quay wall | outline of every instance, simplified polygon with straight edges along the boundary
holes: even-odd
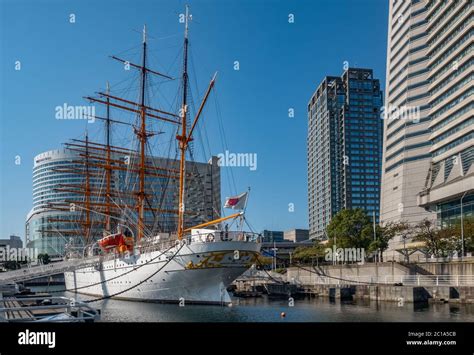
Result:
[[[343,279],[353,277],[374,277],[374,279],[382,279],[386,276],[390,276],[396,279],[396,276],[415,275],[474,275],[474,261],[468,261],[466,262],[437,262],[405,264],[394,262],[355,264],[325,265],[314,266],[317,273],[339,278]],[[314,272],[310,271],[311,267],[307,265],[306,270],[296,267],[287,268],[287,280],[290,281],[294,278],[314,276]]]
[[[474,275],[474,261],[465,262],[461,262],[455,261],[457,262],[438,262],[420,263],[416,263],[417,267],[431,274],[436,275]]]
[[[337,299],[361,299],[381,301],[406,302],[433,302],[474,303],[474,286],[455,286],[451,285],[431,286],[421,286],[389,284],[370,285],[349,280],[343,281],[347,278],[356,277],[369,281],[372,276],[374,282],[381,280],[386,276],[392,277],[396,280],[397,276],[414,275],[474,275],[474,262],[427,263],[409,264],[405,265],[395,262],[374,263],[359,265],[355,264],[337,265],[320,265],[315,267],[317,273],[327,275],[336,279],[329,280],[329,284],[318,284],[311,281],[315,277],[315,273],[308,269],[312,267],[305,267],[306,270],[294,267],[287,269],[287,282],[297,281],[302,287],[302,293]]]
[[[454,286],[436,286],[428,287],[416,286],[372,285],[309,285],[304,287],[303,293],[313,296],[325,297],[337,300],[353,300],[360,299],[365,300],[415,303],[420,302],[438,302],[465,303],[474,304],[474,287],[468,286],[452,287]]]

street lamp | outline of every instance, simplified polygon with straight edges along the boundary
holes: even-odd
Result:
[[[402,240],[403,238],[404,252],[404,258],[405,262],[408,262],[407,257],[408,259],[408,253],[406,247],[406,240],[407,236],[404,234],[403,233]]]
[[[277,262],[276,258],[277,254],[278,247],[277,249],[276,247],[276,242],[274,241],[273,240],[274,246],[272,249],[273,253],[273,258],[274,270],[276,270]]]
[[[460,200],[460,213],[461,231],[461,243],[462,241],[461,250],[461,261],[463,260],[464,254],[464,232],[463,213],[463,200],[466,195],[468,192],[467,190],[462,196]]]
[[[374,243],[376,240],[376,224],[375,215],[375,211],[373,211],[373,231]],[[377,260],[378,248],[377,251],[375,254],[375,262],[377,262]]]

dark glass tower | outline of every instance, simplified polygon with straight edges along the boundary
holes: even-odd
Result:
[[[377,222],[379,217],[381,165],[382,157],[382,122],[381,118],[382,96],[379,80],[373,78],[373,72],[369,69],[349,68],[339,77],[326,77],[313,95],[308,105],[308,189],[310,238],[323,238],[325,229],[333,215],[342,209],[362,208],[371,215],[375,214]]]

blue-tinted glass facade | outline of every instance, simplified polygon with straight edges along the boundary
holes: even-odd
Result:
[[[382,123],[380,111],[383,104],[379,80],[373,78],[373,70],[350,68],[340,77],[326,77],[316,91],[308,106],[308,185],[310,237],[324,238],[324,231],[332,216],[342,209],[362,208],[371,215],[375,213],[377,222],[379,217],[381,168],[382,154]]]

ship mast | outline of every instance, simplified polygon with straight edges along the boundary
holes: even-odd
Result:
[[[187,67],[188,57],[188,22],[190,18],[189,13],[189,7],[186,5],[185,23],[184,46],[183,73],[182,77],[183,83],[183,92],[181,112],[181,135],[177,135],[176,138],[179,142],[180,154],[179,198],[178,211],[178,238],[180,241],[183,237],[184,233],[190,230],[190,228],[185,229],[184,225],[185,203],[184,199],[185,191],[185,179],[186,175],[185,168],[186,151],[191,141],[193,140],[192,135],[211,91],[214,86],[217,73],[215,73],[209,85],[191,126],[188,133],[187,126],[187,97],[188,75]]]
[[[110,216],[111,212],[111,158],[110,135],[110,128],[111,123],[110,116],[110,97],[107,97],[106,102],[106,118],[105,122],[106,128],[106,186],[106,209],[105,213],[106,215],[105,231],[108,235],[111,230],[111,220]],[[107,95],[110,95],[110,87],[109,82],[107,82],[106,91]]]
[[[183,92],[181,112],[181,134],[176,137],[179,142],[180,154],[180,163],[179,192],[178,215],[178,239],[181,240],[183,236],[184,226],[184,217],[185,205],[184,201],[185,175],[185,163],[187,144],[187,91],[188,75],[187,71],[188,49],[188,29],[189,9],[186,5],[185,22],[184,49],[183,70],[182,78],[183,82]]]
[[[137,227],[138,231],[137,236],[137,240],[140,241],[143,236],[144,226],[144,214],[145,192],[145,151],[147,139],[146,124],[145,92],[146,84],[146,76],[147,72],[146,67],[146,51],[147,47],[146,38],[146,26],[143,27],[143,55],[142,60],[141,75],[140,120],[141,120],[139,133],[137,134],[140,141],[140,155],[139,178],[139,190],[137,195],[138,199],[137,203],[138,215],[138,222]]]
[[[85,195],[85,201],[78,201],[69,199],[49,204],[50,208],[63,211],[69,210],[69,204],[73,202],[79,204],[81,209],[86,210],[86,222],[79,222],[90,230],[91,220],[89,213],[91,211],[107,216],[96,223],[105,225],[104,232],[111,233],[111,220],[118,211],[131,207],[137,211],[136,229],[137,243],[144,236],[146,223],[145,216],[145,211],[178,215],[177,238],[182,239],[184,234],[190,230],[185,228],[184,215],[193,213],[185,209],[185,178],[194,174],[185,172],[186,151],[192,138],[193,133],[215,81],[216,74],[212,79],[191,126],[187,126],[188,110],[187,93],[189,84],[188,73],[188,25],[191,18],[188,7],[186,7],[186,15],[184,41],[183,74],[182,72],[183,90],[181,112],[177,114],[145,105],[148,73],[170,80],[175,80],[171,77],[147,67],[147,38],[145,25],[143,30],[142,63],[138,64],[114,56],[110,58],[140,71],[140,94],[138,102],[119,97],[111,94],[109,84],[105,92],[97,92],[98,97],[86,96],[89,101],[106,105],[106,117],[93,117],[105,121],[106,135],[106,143],[102,144],[89,141],[88,137],[84,140],[74,140],[66,145],[69,150],[77,152],[81,158],[85,156],[86,172],[71,168],[57,168],[57,172],[80,174],[86,174],[86,186],[79,186],[72,184],[61,184],[55,191],[66,192]],[[147,130],[146,119],[154,119],[182,126],[176,137],[179,143],[180,156],[179,163],[179,169],[151,166],[146,164],[146,150],[148,138],[160,133]],[[146,176],[179,180],[179,201],[177,210],[156,208],[149,203],[148,198],[150,194],[146,192]],[[132,126],[139,143],[137,151],[111,145],[111,123],[123,124]],[[114,170],[131,172],[138,175],[138,188],[134,191],[124,191],[120,193],[113,191],[111,186],[112,174]],[[111,107],[136,114],[139,118],[139,126],[110,118],[110,111]],[[99,176],[98,169],[106,170],[106,186],[105,197],[103,201],[91,200],[91,196],[104,197],[104,192],[89,183],[89,175]],[[132,205],[120,200],[117,204],[114,199],[122,195],[135,198],[136,202]],[[116,157],[116,155],[134,156],[138,158],[135,162],[130,163]],[[66,219],[56,219],[56,221],[72,222]],[[93,167],[94,171],[89,171],[89,167]]]
[[[90,235],[91,220],[90,217],[90,204],[91,190],[90,186],[89,165],[89,140],[87,131],[86,130],[85,143],[85,188],[84,192],[85,196],[85,209],[86,219],[84,225],[83,223],[84,230],[85,244],[87,245]]]

